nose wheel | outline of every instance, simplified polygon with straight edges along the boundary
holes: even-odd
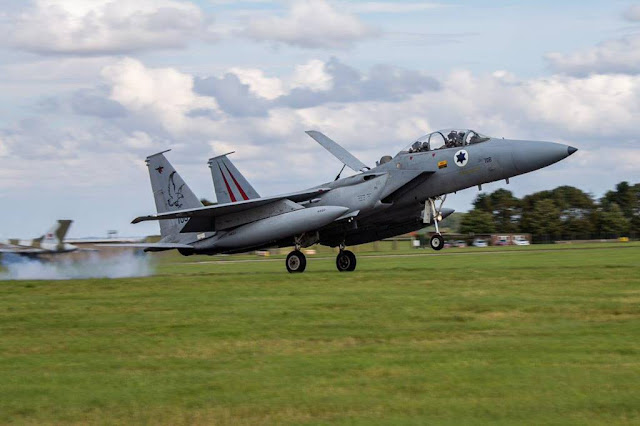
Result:
[[[299,250],[294,250],[287,255],[286,262],[286,267],[289,273],[302,273],[306,268],[306,258],[304,254]]]
[[[441,250],[444,246],[444,238],[439,234],[435,234],[430,240],[430,244],[431,248],[437,251]]]
[[[356,263],[357,263],[355,254],[348,250],[344,250],[342,248],[336,258],[336,266],[339,272],[350,272],[356,270]]]

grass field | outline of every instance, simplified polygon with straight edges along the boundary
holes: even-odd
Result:
[[[282,261],[215,264],[179,263],[177,257],[161,258],[155,277],[134,279],[0,282],[0,423],[294,424],[597,424],[640,424],[640,248],[639,244],[565,248],[551,251],[520,250],[492,253],[444,251],[442,255],[380,258],[361,256],[356,273],[338,274],[333,259],[311,259],[304,275],[287,275]]]

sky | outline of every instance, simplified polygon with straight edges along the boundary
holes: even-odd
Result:
[[[640,3],[626,1],[470,0],[452,1],[358,1],[106,0],[0,0],[0,238],[40,236],[57,218],[74,219],[69,237],[103,236],[112,229],[127,237],[159,233],[157,223],[129,224],[134,217],[156,212],[144,159],[149,154],[171,148],[167,156],[198,197],[215,200],[207,158],[235,150],[231,158],[262,196],[303,189],[332,180],[342,165],[303,132],[312,129],[324,132],[371,166],[383,155],[393,155],[422,135],[443,128],[471,128],[496,138],[550,140],[578,147],[576,155],[543,170],[482,187],[489,192],[504,186],[519,196],[564,185],[573,185],[598,197],[622,180],[640,182]],[[466,212],[479,191],[474,187],[448,197],[446,206]]]

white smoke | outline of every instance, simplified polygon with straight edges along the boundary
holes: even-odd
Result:
[[[59,280],[93,278],[111,278],[142,277],[152,275],[154,268],[149,256],[130,253],[124,253],[116,256],[102,257],[97,254],[92,254],[85,258],[73,260],[72,259],[54,258],[50,260],[33,259],[25,258],[15,255],[3,255],[1,263],[5,271],[0,270],[0,280]]]

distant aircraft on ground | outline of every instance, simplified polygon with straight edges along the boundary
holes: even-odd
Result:
[[[146,159],[157,211],[156,215],[137,217],[132,223],[153,220],[159,220],[162,239],[158,243],[128,244],[149,251],[178,250],[182,255],[236,253],[265,248],[295,246],[285,261],[288,272],[304,272],[307,260],[300,249],[317,243],[340,248],[335,262],[339,271],[354,271],[357,257],[346,246],[366,243],[414,231],[435,224],[436,233],[429,243],[434,250],[442,250],[444,243],[437,223],[452,213],[452,209],[443,208],[446,195],[463,189],[512,177],[545,167],[563,159],[577,151],[575,147],[549,142],[508,140],[488,137],[471,130],[450,129],[427,134],[401,151],[395,157],[385,156],[371,169],[335,142],[318,131],[307,131],[309,135],[348,167],[359,173],[342,179],[339,173],[335,180],[307,190],[262,198],[224,154],[209,160],[218,204],[204,207],[164,155],[165,151],[151,155]]]
[[[0,242],[0,253],[8,253],[30,257],[36,257],[42,255],[60,254],[72,252],[78,250],[76,246],[63,242],[73,220],[58,220],[56,224],[46,233],[40,237],[30,240],[11,239]]]

